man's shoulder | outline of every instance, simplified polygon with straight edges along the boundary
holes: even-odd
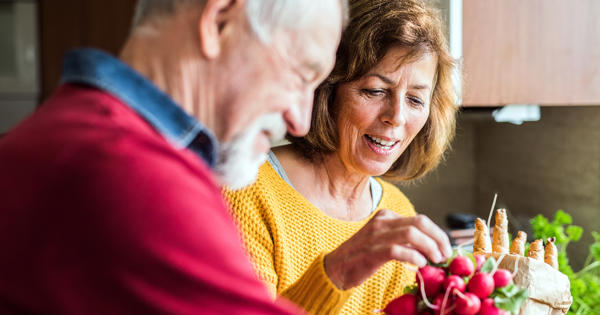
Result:
[[[96,89],[76,86],[63,86],[33,115],[10,133],[0,143],[0,160],[7,165],[15,164],[15,173],[24,168],[38,168],[48,182],[57,181],[59,176],[62,183],[76,183],[80,181],[90,185],[96,184],[110,189],[116,185],[126,184],[136,179],[144,179],[137,188],[142,189],[168,182],[172,187],[189,186],[212,193],[218,192],[211,170],[196,154],[186,149],[177,149],[172,145],[134,112],[119,100],[109,94]],[[165,186],[164,191],[170,191],[169,187]]]

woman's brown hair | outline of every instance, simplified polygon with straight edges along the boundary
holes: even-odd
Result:
[[[425,2],[417,0],[350,0],[350,21],[342,36],[333,71],[315,92],[314,104],[310,132],[302,138],[288,136],[288,140],[307,158],[312,159],[316,156],[337,151],[339,142],[334,115],[336,111],[333,107],[336,88],[341,83],[353,81],[360,78],[381,61],[389,49],[393,46],[407,47],[409,52],[402,62],[410,62],[428,53],[436,54],[438,60],[435,84],[432,94],[429,117],[424,126],[404,152],[383,177],[392,180],[410,180],[418,178],[437,166],[454,135],[457,98],[452,78],[455,62],[449,54],[442,21],[438,11]]]

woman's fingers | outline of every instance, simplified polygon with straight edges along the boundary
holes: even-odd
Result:
[[[418,228],[430,237],[436,242],[439,249],[444,259],[450,258],[452,254],[452,251],[449,239],[447,235],[441,228],[425,215],[418,215],[411,218],[414,223],[412,224]]]
[[[428,259],[439,264],[451,255],[451,250],[448,238],[444,232],[426,216],[403,217],[389,210],[381,210],[362,228],[354,235],[325,257],[325,271],[331,280],[338,288],[346,289],[360,284],[374,273],[382,265],[391,260],[395,260],[410,263],[420,267],[426,265]]]
[[[384,223],[387,227],[392,228],[397,230],[396,233],[406,227],[411,226],[415,227],[425,234],[435,242],[435,246],[444,260],[452,256],[452,251],[449,239],[446,233],[437,225],[425,215],[418,215],[413,217],[402,217],[400,216],[392,218]]]
[[[438,263],[443,262],[445,259],[440,251],[436,242],[427,234],[422,231],[414,225],[407,225],[392,231],[387,235],[390,244],[404,245],[416,250],[433,262]]]
[[[410,263],[419,267],[425,266],[427,264],[427,260],[420,252],[415,249],[409,247],[397,245],[392,245],[389,250],[391,258],[400,261]]]

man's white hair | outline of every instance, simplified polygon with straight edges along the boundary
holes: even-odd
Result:
[[[249,23],[253,31],[262,42],[269,43],[273,34],[277,31],[287,29],[297,29],[302,28],[311,22],[320,6],[318,5],[320,0],[247,0],[246,7],[246,12]],[[142,23],[146,20],[158,16],[167,16],[174,13],[178,5],[186,4],[203,6],[207,0],[138,0],[134,18],[134,28]],[[342,11],[343,24],[345,25],[348,19],[348,5],[347,0],[340,0]]]

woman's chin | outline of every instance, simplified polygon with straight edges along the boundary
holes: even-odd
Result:
[[[363,164],[362,168],[363,172],[361,172],[370,176],[380,176],[384,174],[390,169],[392,165],[391,163],[387,163],[375,162],[371,161],[373,162],[367,164]]]

